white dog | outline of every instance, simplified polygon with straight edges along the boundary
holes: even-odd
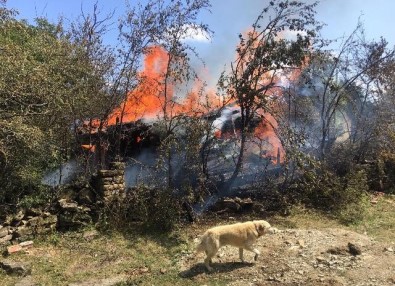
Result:
[[[244,249],[254,252],[255,254],[254,260],[256,261],[260,253],[257,249],[253,248],[253,245],[257,239],[270,229],[271,227],[269,223],[263,220],[258,220],[246,222],[214,227],[206,231],[203,235],[200,243],[197,247],[197,252],[206,252],[205,265],[208,271],[212,271],[214,269],[209,265],[212,263],[212,259],[220,248],[225,245],[231,245],[239,248],[239,256],[242,262],[244,262],[243,253]]]

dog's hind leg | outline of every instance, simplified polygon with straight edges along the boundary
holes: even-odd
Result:
[[[216,252],[214,253],[206,251],[206,254],[207,256],[204,261],[205,266],[208,271],[211,272],[213,271],[213,268],[209,265],[212,263],[212,259],[214,256]]]
[[[209,257],[209,252],[206,250],[205,252],[207,257]],[[210,258],[209,261],[210,265],[212,262],[212,258]]]
[[[243,252],[243,248],[239,248],[239,257],[242,262],[244,262]]]
[[[219,242],[215,239],[211,237],[208,237],[208,242],[207,247],[205,252],[206,254],[205,265],[208,271],[210,272],[214,269],[211,267],[210,268],[210,263],[212,263],[212,259],[218,251],[220,247]]]

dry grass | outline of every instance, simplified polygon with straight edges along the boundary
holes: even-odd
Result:
[[[57,233],[34,240],[34,247],[27,252],[14,254],[7,258],[17,261],[26,262],[32,266],[32,280],[38,285],[65,285],[87,281],[99,281],[105,279],[121,277],[123,281],[116,285],[227,285],[228,279],[226,274],[217,276],[201,275],[194,279],[181,277],[178,262],[181,256],[193,252],[194,246],[193,239],[210,225],[234,222],[231,218],[220,218],[212,217],[208,220],[203,219],[199,224],[187,226],[170,234],[147,234],[136,230],[125,233],[119,233],[101,234],[96,238],[90,241],[83,240],[82,232],[72,232],[63,234]],[[275,226],[279,228],[301,228],[308,229],[345,228],[369,235],[384,242],[393,242],[395,226],[395,196],[385,196],[380,198],[376,204],[370,205],[367,209],[365,219],[356,225],[346,226],[342,225],[337,221],[321,213],[314,212],[298,207],[293,209],[290,216],[285,217],[275,216],[267,219]],[[0,277],[1,285],[14,285],[22,278],[8,276],[0,269]],[[235,220],[247,220],[255,217],[242,217]]]

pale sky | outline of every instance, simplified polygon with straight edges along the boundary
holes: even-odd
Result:
[[[197,42],[193,43],[197,48],[201,56],[208,66],[212,74],[218,74],[225,64],[229,65],[234,56],[239,33],[247,30],[261,10],[266,6],[269,0],[211,0],[211,13],[205,12],[201,13],[201,20],[209,25],[214,32],[214,37],[211,42]],[[317,19],[327,24],[322,31],[323,38],[333,39],[350,33],[355,27],[360,16],[365,27],[367,39],[379,39],[381,35],[390,43],[391,47],[395,44],[395,0],[321,0],[317,8]],[[92,11],[93,4],[97,1],[100,9],[104,12],[115,10],[117,15],[121,15],[125,4],[125,0],[62,0],[8,0],[6,6],[17,9],[20,13],[19,17],[30,21],[37,16],[43,16],[52,21],[56,21],[60,15],[68,19],[73,19],[80,14],[81,8],[89,12]],[[130,0],[131,4],[138,0]],[[114,26],[114,34],[116,31],[116,26]],[[311,3],[313,0],[305,0]]]

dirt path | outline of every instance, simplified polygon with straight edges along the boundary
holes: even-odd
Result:
[[[238,259],[238,249],[231,247],[223,247],[213,261],[214,273],[207,273],[202,263],[205,254],[185,254],[180,261],[181,271],[180,276],[197,281],[207,281],[207,276],[211,276],[210,280],[214,281],[220,278],[227,277],[230,281],[229,285],[237,286],[256,285],[365,285],[395,285],[395,240],[389,245],[382,244],[365,235],[341,229],[308,230],[302,229],[285,229],[262,237],[257,243],[257,247],[261,252],[260,259],[255,263],[241,263]],[[246,260],[253,261],[253,253],[245,253]]]

